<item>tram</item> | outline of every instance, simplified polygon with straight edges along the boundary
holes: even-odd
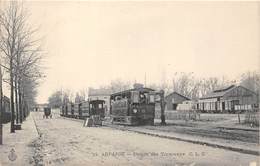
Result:
[[[155,112],[156,94],[155,90],[149,88],[145,88],[141,87],[143,88],[136,88],[112,94],[110,97],[110,101],[111,107],[110,114],[112,119],[112,123],[114,124],[135,125],[153,125],[154,123]]]

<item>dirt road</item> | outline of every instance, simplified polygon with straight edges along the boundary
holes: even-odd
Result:
[[[103,127],[95,127],[87,128],[82,126],[82,123],[75,121],[61,118],[56,116],[52,119],[42,119],[42,113],[32,113],[31,116],[33,115],[40,137],[31,144],[34,149],[34,164],[41,165],[123,165],[206,165],[204,166],[215,165],[219,166],[224,165],[230,166],[233,165],[249,165],[250,162],[256,162],[258,157],[253,155],[249,155],[200,145],[150,136]]]

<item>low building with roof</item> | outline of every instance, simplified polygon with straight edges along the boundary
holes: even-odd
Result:
[[[254,92],[242,86],[241,86],[232,85],[227,87],[215,90],[199,99],[198,103],[197,104],[198,110],[202,111],[203,112],[219,112],[217,113],[226,112],[233,112],[239,111],[252,110],[258,107],[257,104],[257,94]]]
[[[165,97],[166,106],[165,109],[168,110],[177,110],[178,105],[183,103],[183,102],[188,100],[188,101],[191,99],[181,94],[176,92],[173,92],[171,93]]]
[[[47,103],[37,103],[39,104],[35,104],[32,109],[34,109],[32,110],[37,112],[38,111],[43,111],[44,108],[49,106],[49,104]]]

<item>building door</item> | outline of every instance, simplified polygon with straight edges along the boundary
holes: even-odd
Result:
[[[239,100],[232,100],[231,103],[231,111],[234,112],[235,110],[235,105],[238,105],[239,104]]]
[[[224,112],[225,108],[225,102],[222,102],[222,109]]]
[[[173,110],[176,110],[177,109],[177,105],[179,104],[173,104]]]

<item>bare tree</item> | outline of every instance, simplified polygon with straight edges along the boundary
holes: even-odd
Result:
[[[174,79],[173,77],[172,80],[172,84],[165,81],[164,81],[160,84],[151,84],[147,86],[149,87],[156,90],[164,90],[165,94],[166,95],[174,91],[179,93],[192,99],[197,99],[211,92],[216,89],[226,86],[230,83],[230,81],[224,77],[220,78],[215,77],[205,78],[197,78],[192,74],[194,73],[186,73],[183,72],[179,73],[175,73]]]
[[[75,103],[78,103],[86,100],[86,98],[87,94],[85,89],[82,89],[78,92],[76,92],[75,101]]]
[[[249,89],[252,91],[253,91],[257,94],[257,98],[258,108],[259,110],[260,104],[259,96],[260,94],[260,72],[254,71],[249,71],[245,73],[244,73],[241,75],[240,84]]]
[[[55,91],[48,99],[48,102],[51,107],[54,108],[58,108],[62,106],[62,91],[58,90],[59,91]]]
[[[85,101],[87,98],[87,89],[82,89],[79,91],[79,95],[81,98],[81,100]]]
[[[197,97],[194,92],[194,90],[197,90],[199,85],[196,81],[193,75],[193,73],[181,73],[180,76],[177,76],[176,74],[176,78],[173,78],[173,88],[172,86],[173,91],[175,91],[185,96],[190,97]]]
[[[11,132],[15,132],[14,126],[14,122],[15,112],[14,108],[16,108],[16,113],[17,117],[16,121],[18,124],[18,112],[20,112],[20,121],[22,121],[22,111],[24,106],[22,104],[28,105],[30,103],[32,104],[31,100],[34,100],[35,96],[35,85],[37,85],[36,79],[42,77],[42,73],[40,71],[39,63],[41,56],[39,53],[40,47],[36,45],[37,40],[33,40],[33,34],[37,30],[31,30],[28,24],[28,16],[22,5],[12,1],[1,13],[0,18],[1,31],[0,38],[0,51],[4,53],[6,62],[8,67],[9,76],[10,92],[10,97],[12,117],[11,126]],[[15,98],[16,107],[14,107],[14,96]],[[31,85],[32,86],[29,88],[25,86]],[[23,99],[27,102],[21,100]]]
[[[244,73],[241,75],[240,84],[249,89],[255,92],[259,92],[260,88],[260,72],[254,71],[249,71],[245,73]]]
[[[9,65],[10,81],[10,85],[11,89],[10,94],[11,110],[12,114],[11,129],[11,133],[15,132],[14,125],[14,114],[15,116],[14,109],[14,86],[13,82],[14,76],[13,63],[15,56],[15,52],[17,41],[17,36],[22,27],[23,27],[24,17],[20,12],[18,8],[17,3],[11,2],[9,6],[1,14],[0,20],[1,28],[1,43],[0,47],[1,51],[5,54],[9,61]]]
[[[115,79],[117,80],[112,80],[109,87],[111,89],[112,93],[113,93],[129,89],[131,88],[131,83],[129,81],[125,81],[127,82],[120,80],[122,79]]]

